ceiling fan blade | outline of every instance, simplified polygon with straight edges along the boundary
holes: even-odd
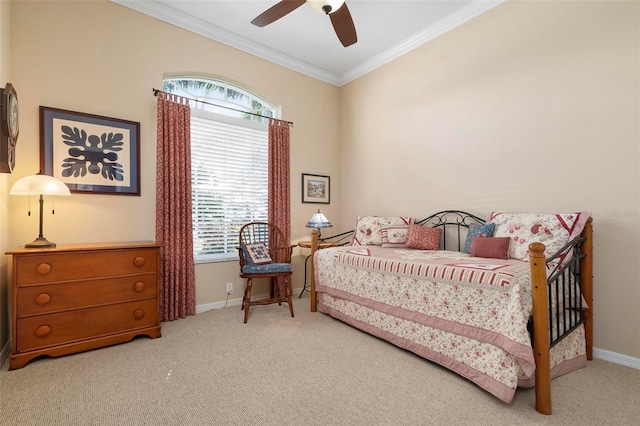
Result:
[[[345,2],[338,10],[329,15],[337,36],[345,48],[357,42],[357,36],[355,27],[349,10]]]
[[[259,27],[263,27],[283,17],[304,4],[307,0],[282,0],[255,18],[251,23]]]

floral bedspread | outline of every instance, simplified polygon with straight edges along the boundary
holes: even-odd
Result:
[[[381,248],[377,246],[357,247],[350,246],[319,250],[315,256],[316,289],[319,295],[319,310],[449,368],[469,379],[507,403],[511,400],[518,384],[531,386],[535,365],[527,324],[532,310],[529,271],[529,263],[518,260],[475,258],[460,252]],[[585,354],[579,337],[564,340],[559,355],[552,354],[552,365],[559,374],[577,368]],[[570,366],[559,366],[564,361],[572,361]]]

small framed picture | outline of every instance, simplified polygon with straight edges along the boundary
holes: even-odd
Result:
[[[302,173],[302,203],[311,203],[330,204],[330,177],[321,175],[307,174]]]
[[[130,195],[140,195],[140,123],[131,121],[40,106],[40,163],[41,171],[62,181],[68,186],[71,192],[83,193]]]

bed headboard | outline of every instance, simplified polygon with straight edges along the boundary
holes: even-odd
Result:
[[[486,220],[473,214],[464,211],[456,210],[445,210],[434,214],[415,223],[420,225],[438,228],[442,228],[442,239],[441,248],[445,250],[458,251],[462,251],[465,243],[468,228],[472,224],[484,224]]]

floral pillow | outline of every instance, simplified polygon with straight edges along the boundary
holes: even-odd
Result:
[[[511,237],[511,242],[508,257],[521,260],[529,261],[529,245],[533,242],[542,242],[546,247],[544,253],[546,257],[553,255],[569,241],[580,235],[590,215],[586,212],[580,212],[565,214],[538,214],[534,213],[524,214],[512,214],[497,212],[491,212],[487,222],[495,224],[493,237]]]
[[[491,237],[493,236],[495,224],[493,223],[489,223],[484,225],[476,224],[472,224],[469,226],[465,243],[463,250],[464,253],[471,253],[471,246],[474,238],[479,237]]]
[[[366,216],[358,216],[357,218],[352,245],[357,246],[376,245],[380,246],[382,243],[382,227],[384,226],[401,225],[406,226],[413,223],[413,219],[409,217],[388,217]]]
[[[440,239],[442,231],[442,228],[436,228],[411,224],[409,226],[409,234],[406,243],[406,248],[411,248],[425,250],[438,250],[440,247]]]
[[[406,247],[406,241],[408,237],[409,231],[409,226],[397,225],[391,226],[381,226],[381,246],[384,248],[402,247]]]

